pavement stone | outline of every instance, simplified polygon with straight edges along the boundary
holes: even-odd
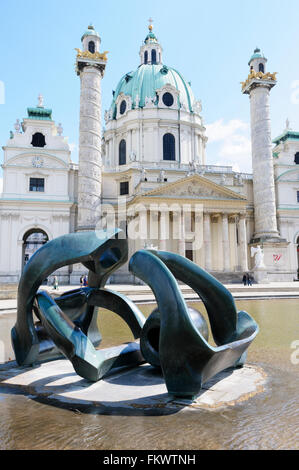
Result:
[[[135,413],[138,409],[142,414],[146,411],[150,414],[163,414],[186,410],[206,409],[211,410],[232,406],[239,402],[247,400],[254,395],[263,391],[266,381],[266,375],[260,367],[253,365],[246,365],[241,369],[232,369],[221,372],[211,380],[205,383],[205,386],[194,400],[175,398],[168,395],[162,374],[147,364],[135,368],[118,371],[95,383],[91,383],[78,376],[74,371],[70,361],[63,359],[45,363],[32,367],[18,367],[14,361],[0,365],[0,386],[8,387],[62,404],[76,406],[91,407],[101,413]]]

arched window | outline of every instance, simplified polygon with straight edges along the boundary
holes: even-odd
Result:
[[[151,60],[152,64],[156,64],[156,51],[154,48],[151,52]]]
[[[264,72],[264,65],[265,64],[261,63],[259,65],[259,72],[265,73]]]
[[[94,53],[95,53],[95,45],[94,41],[89,41],[88,46],[88,48],[89,52]]]
[[[163,137],[163,160],[175,160],[175,139],[173,135],[169,133],[166,133]]]
[[[148,60],[148,51],[145,51],[144,56],[144,63],[147,64]]]
[[[22,266],[24,267],[34,253],[46,243],[48,242],[48,235],[42,230],[38,228],[36,230],[35,228],[26,232],[23,237],[23,241]]]
[[[295,163],[298,164],[299,164],[299,153],[298,151],[295,155],[294,160]]]
[[[126,142],[123,138],[120,142],[119,147],[119,165],[123,165],[126,164]]]
[[[45,136],[41,133],[37,132],[32,136],[32,140],[31,144],[35,147],[44,147],[46,144],[45,140]]]

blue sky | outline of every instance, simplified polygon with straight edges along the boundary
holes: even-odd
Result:
[[[54,121],[61,122],[74,150],[73,159],[77,161],[79,117],[79,80],[74,69],[76,52],[73,48],[81,46],[80,37],[91,21],[103,39],[101,49],[109,51],[106,73],[102,83],[102,100],[103,112],[110,106],[113,90],[124,73],[135,69],[139,64],[139,48],[147,33],[148,17],[154,18],[154,30],[163,48],[164,63],[178,69],[190,83],[197,99],[201,99],[203,107],[202,113],[210,140],[207,147],[207,164],[231,164],[244,171],[250,171],[250,155],[249,98],[241,94],[240,81],[245,79],[248,73],[248,61],[255,47],[259,46],[268,59],[267,71],[278,72],[278,83],[271,93],[272,138],[279,135],[285,127],[285,119],[289,117],[291,128],[299,130],[299,26],[299,0],[252,0],[246,3],[235,0],[183,0],[156,0],[141,2],[136,0],[114,1],[90,0],[84,3],[77,0],[16,0],[9,2],[1,0],[0,30],[1,34],[0,52],[1,56],[0,79],[5,88],[5,103],[0,105],[0,144],[5,145],[16,119],[25,117],[27,107],[36,105],[39,92],[44,95],[45,106],[52,108]]]

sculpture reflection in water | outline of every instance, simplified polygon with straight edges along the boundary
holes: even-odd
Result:
[[[104,287],[108,278],[128,260],[128,241],[120,237],[121,229],[108,231],[83,232],[64,235],[49,242],[39,249],[27,263],[19,283],[17,321],[12,331],[12,341],[18,365],[31,365],[35,363],[59,358],[62,354],[69,359],[78,375],[90,381],[97,381],[114,368],[125,366],[136,366],[145,362],[161,368],[168,392],[173,395],[193,397],[198,394],[203,383],[223,369],[243,366],[248,347],[258,332],[258,324],[244,311],[237,312],[233,297],[227,289],[212,276],[187,259],[174,253],[151,250],[140,250],[131,257],[128,270],[150,286],[156,299],[157,307],[147,320],[137,306],[126,296]],[[89,270],[88,287],[72,290],[54,299],[46,291],[38,290],[44,279],[59,268],[80,262]],[[97,323],[99,306],[115,313],[125,320],[137,341],[105,349],[97,349],[102,339]],[[187,308],[176,279],[189,285],[202,300],[206,308],[216,348],[208,344],[208,330],[206,322],[199,312]]]

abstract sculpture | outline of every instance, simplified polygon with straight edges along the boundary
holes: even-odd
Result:
[[[150,286],[155,296],[160,314],[159,353],[160,362],[168,393],[178,396],[195,396],[200,390],[203,383],[222,370],[231,367],[242,366],[245,361],[245,354],[248,347],[258,332],[258,324],[244,311],[237,312],[233,298],[229,291],[211,275],[189,260],[177,254],[166,252],[140,250],[133,255],[130,261],[129,268],[131,272],[140,278]],[[216,347],[212,347],[195,327],[189,314],[188,309],[175,278],[189,285],[200,297],[203,301],[207,311]]]
[[[18,364],[24,365],[57,358],[63,353],[72,363],[75,370],[81,377],[93,381],[99,380],[114,367],[135,366],[146,360],[157,367],[161,367],[168,393],[178,396],[196,396],[203,383],[223,369],[244,365],[247,348],[258,332],[258,324],[244,311],[237,312],[232,295],[220,282],[191,261],[173,253],[150,250],[140,250],[132,256],[129,265],[130,271],[150,286],[157,300],[157,307],[147,321],[136,305],[128,298],[104,287],[109,276],[127,261],[128,251],[127,240],[118,237],[121,231],[117,229],[110,231],[72,233],[55,239],[41,247],[27,263],[19,284],[18,295],[18,312],[16,325],[12,330],[12,340]],[[89,287],[72,290],[54,300],[47,292],[37,290],[44,279],[60,267],[80,262],[89,269]],[[102,340],[97,325],[98,307],[106,308],[121,316],[127,323],[136,339],[140,337],[141,351],[138,342],[106,349],[96,349]],[[175,278],[188,284],[199,296],[205,305],[216,347],[211,346],[208,342],[208,330],[206,322],[199,312],[188,308]],[[33,314],[38,318],[34,323]]]
[[[138,344],[134,343],[118,348],[97,351],[94,347],[100,344],[101,336],[97,326],[97,309],[99,305],[120,315],[128,324],[135,338],[139,337],[145,318],[136,305],[124,296],[115,292],[101,289],[113,272],[127,261],[127,240],[115,238],[121,231],[117,229],[109,232],[84,232],[65,235],[50,241],[37,251],[26,265],[19,283],[17,321],[12,331],[12,340],[17,362],[21,365],[29,365],[39,361],[57,358],[63,353],[72,363],[76,371],[80,376],[93,381],[98,380],[113,367],[143,363]],[[45,292],[36,293],[43,280],[60,267],[80,262],[89,269],[89,287],[72,291],[54,300]],[[33,311],[39,320],[35,325],[33,319]]]

